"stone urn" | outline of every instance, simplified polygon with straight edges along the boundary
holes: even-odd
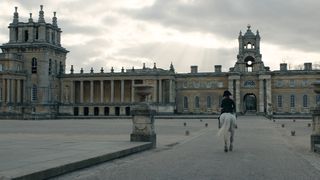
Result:
[[[318,102],[315,107],[311,109],[312,115],[312,126],[311,143],[311,149],[312,151],[316,151],[315,144],[319,144],[320,146],[320,103]],[[320,80],[317,81],[313,83],[312,84],[314,92],[318,95],[320,94]]]
[[[153,91],[153,86],[140,84],[142,85],[138,85],[134,86],[135,94],[139,97],[140,101],[138,104],[133,107],[131,112],[132,116],[133,126],[132,134],[130,136],[130,140],[132,141],[145,142],[152,142],[153,147],[156,147],[156,134],[154,128],[154,116],[156,111],[151,108],[147,100],[147,98]]]

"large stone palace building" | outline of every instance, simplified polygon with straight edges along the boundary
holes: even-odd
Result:
[[[69,73],[66,73],[66,56],[68,52],[61,44],[61,30],[58,26],[56,14],[52,17],[52,23],[45,22],[43,9],[41,5],[38,21],[33,20],[31,13],[28,22],[20,22],[16,7],[13,17],[13,21],[9,25],[9,42],[0,46],[3,53],[0,54],[0,118],[31,118],[35,116],[42,118],[77,117],[90,116],[97,117],[130,115],[130,110],[139,100],[135,92],[135,85],[147,84],[153,86],[153,92],[147,99],[159,114],[219,114],[219,107],[224,89],[228,89],[233,95],[238,113],[253,112],[266,115],[283,114],[308,114],[312,106],[320,99],[312,90],[311,83],[320,79],[320,70],[314,70],[311,63],[305,63],[303,70],[289,70],[286,63],[280,63],[280,70],[272,71],[264,65],[260,51],[260,37],[259,32],[253,33],[249,25],[244,35],[240,32],[238,39],[239,43],[239,50],[235,64],[228,72],[222,72],[220,65],[215,65],[213,72],[198,72],[197,66],[191,66],[191,73],[176,73],[172,64],[167,70],[155,67],[149,68],[144,66],[140,69],[123,69],[119,72],[115,72],[112,67],[111,72],[104,72],[103,68],[97,72],[92,69],[88,74],[82,71],[74,72],[72,65]]]

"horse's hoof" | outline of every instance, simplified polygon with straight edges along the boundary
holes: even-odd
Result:
[[[233,150],[233,146],[231,145],[230,144],[229,151],[232,151]]]
[[[228,148],[226,146],[224,149],[224,152],[228,152]]]

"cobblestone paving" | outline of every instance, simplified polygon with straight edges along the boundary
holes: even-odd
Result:
[[[192,180],[197,179],[241,179],[245,180],[252,179],[257,180],[261,179],[265,180],[274,179],[295,179],[299,180],[308,179],[319,179],[320,175],[320,170],[319,166],[320,156],[309,151],[309,139],[310,128],[302,122],[287,124],[286,128],[281,128],[281,122],[272,122],[262,117],[252,116],[242,116],[238,118],[238,125],[239,129],[236,132],[234,148],[233,152],[224,153],[223,150],[222,138],[216,136],[217,128],[213,121],[209,122],[211,126],[197,131],[186,138],[181,138],[174,139],[175,136],[174,132],[185,130],[185,128],[173,123],[166,137],[161,134],[167,132],[164,129],[158,132],[159,140],[163,142],[167,137],[167,143],[171,137],[171,144],[161,143],[156,149],[99,165],[55,178],[56,180],[73,179],[83,180],[86,179],[109,179],[113,180],[142,179],[188,179]],[[290,127],[296,129],[296,136],[290,136]],[[199,120],[191,120],[195,123],[199,124]],[[168,120],[160,120],[169,122]]]

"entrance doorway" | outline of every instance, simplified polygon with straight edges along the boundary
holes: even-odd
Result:
[[[251,112],[256,112],[257,110],[257,101],[256,97],[253,93],[249,93],[245,95],[243,100],[244,104],[243,108],[244,112],[244,113]]]

